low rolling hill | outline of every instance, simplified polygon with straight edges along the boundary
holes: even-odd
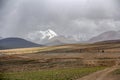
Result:
[[[34,47],[34,48],[30,46],[32,48],[26,48],[14,49],[6,50],[8,49],[4,50],[0,50],[0,52],[2,52],[10,54],[12,53],[13,54],[17,54],[32,53],[93,53],[108,52],[106,53],[113,52],[120,52],[120,44],[119,40],[116,40],[112,41],[107,41],[99,42],[91,44],[69,44],[58,46],[48,46],[38,47]]]
[[[36,44],[32,42],[28,41],[24,39],[18,38],[4,38],[6,39],[1,39],[0,42],[0,49],[9,49],[22,48],[36,47],[39,47],[43,45]]]

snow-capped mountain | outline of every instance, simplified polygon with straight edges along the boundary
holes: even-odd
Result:
[[[29,34],[28,35],[28,40],[32,41],[33,42],[45,45],[61,45],[66,44],[79,43],[81,41],[80,36],[76,35],[69,35],[71,36],[65,35],[60,35],[59,33],[59,35],[54,31],[50,29],[43,31],[36,31]]]
[[[49,29],[48,30],[42,31],[38,31],[32,32],[27,35],[27,39],[34,42],[39,43],[43,42],[44,41],[45,42],[57,36],[58,36],[57,33],[56,34],[53,30]]]
[[[51,39],[57,36],[58,36],[53,30],[49,29],[45,31],[40,31],[40,32],[42,35],[42,39],[49,38],[47,39]]]

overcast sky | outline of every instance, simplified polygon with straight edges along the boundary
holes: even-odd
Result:
[[[32,33],[34,34],[35,32],[42,31],[49,29],[51,29],[60,35],[69,35],[67,36],[73,35],[77,35],[82,37],[87,36],[85,37],[90,38],[103,32],[111,30],[120,30],[120,0],[0,0],[0,36],[7,37],[18,37],[27,38],[28,35]]]

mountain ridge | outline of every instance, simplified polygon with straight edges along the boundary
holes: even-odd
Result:
[[[94,37],[89,40],[87,41],[91,43],[102,41],[112,40],[116,40],[120,39],[120,31],[109,31],[102,33]]]
[[[21,38],[9,37],[11,38],[5,38],[0,40],[0,48],[3,49],[9,49],[22,48],[36,47],[38,47],[42,46],[42,45],[31,42]]]

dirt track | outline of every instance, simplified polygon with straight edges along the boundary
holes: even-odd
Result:
[[[115,67],[108,68],[94,73],[86,76],[76,80],[115,80],[113,79],[108,77],[109,73],[110,73],[115,70],[119,68],[118,66],[113,66]]]

